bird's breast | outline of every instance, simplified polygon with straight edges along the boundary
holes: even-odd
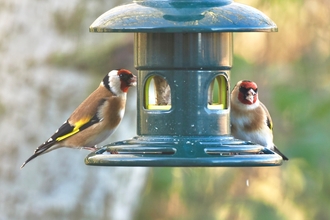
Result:
[[[107,138],[113,133],[115,129],[111,129],[113,130],[104,130],[96,134],[92,137],[86,140],[85,146],[94,146],[105,140]]]
[[[112,97],[105,103],[99,111],[99,113],[103,119],[102,124],[106,129],[111,130],[115,129],[118,126],[122,119],[124,115],[125,109],[126,100],[116,97]]]

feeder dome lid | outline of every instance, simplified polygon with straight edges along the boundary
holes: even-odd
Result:
[[[174,33],[185,32],[271,32],[277,31],[277,26],[272,20],[260,11],[252,7],[242,4],[233,2],[232,0],[137,0],[132,3],[116,7],[106,12],[96,19],[90,27],[90,32],[170,32]]]

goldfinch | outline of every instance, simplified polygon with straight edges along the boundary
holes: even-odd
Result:
[[[272,150],[281,156],[285,160],[289,160],[286,156],[280,152],[273,142],[273,125],[272,120],[268,111],[264,104],[259,101],[258,96],[258,89],[256,83],[248,80],[244,80],[237,83],[232,91],[231,96],[231,105],[230,114],[231,130],[232,134],[235,138],[240,139],[246,141],[250,141],[254,143],[268,148]]]
[[[130,86],[135,86],[137,81],[135,76],[129,71],[125,69],[111,70],[103,79],[98,88],[83,101],[64,124],[45,142],[37,148],[32,156],[26,160],[21,167],[22,168],[30,161],[40,155],[62,147],[75,148],[81,148],[94,151],[96,149],[96,145],[104,140],[113,133],[123,118],[126,102],[126,95]]]

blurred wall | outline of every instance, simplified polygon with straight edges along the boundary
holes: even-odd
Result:
[[[132,36],[116,34],[93,34],[88,31],[89,25],[102,13],[120,3],[122,1],[93,1],[75,0],[71,1],[5,0],[0,2],[0,138],[0,219],[131,219],[136,207],[141,190],[145,180],[147,168],[123,168],[89,167],[84,164],[84,159],[89,152],[84,150],[60,149],[39,157],[28,164],[24,169],[20,170],[20,166],[34,151],[42,143],[66,120],[71,113],[98,85],[107,72],[116,68],[128,68],[134,72]],[[136,91],[134,87],[129,93],[125,118],[117,131],[104,143],[131,138],[135,135],[136,113]]]

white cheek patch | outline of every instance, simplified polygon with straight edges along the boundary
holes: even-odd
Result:
[[[110,78],[109,85],[112,92],[116,94],[114,95],[121,96],[127,93],[124,93],[121,89],[121,83],[119,77],[120,76],[115,75],[117,76],[111,76]]]
[[[109,85],[111,89],[114,89],[116,87],[115,84],[114,80],[114,76],[111,76],[110,78]]]

